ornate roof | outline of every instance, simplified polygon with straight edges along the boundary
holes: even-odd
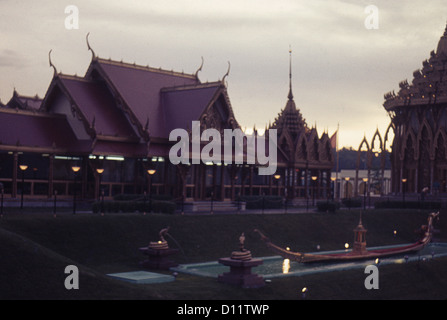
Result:
[[[291,136],[295,142],[297,138],[303,131],[307,132],[307,125],[299,109],[297,109],[293,98],[292,87],[291,59],[290,61],[289,72],[289,87],[288,100],[284,109],[278,114],[270,128],[277,129],[278,136],[281,136],[282,132],[286,130]]]
[[[21,95],[14,89],[13,95],[12,97],[6,105],[5,107],[14,109],[27,110],[37,110],[41,107],[42,100],[37,94],[33,97]]]
[[[413,72],[413,79],[411,83],[406,80],[400,82],[399,86],[400,88],[397,94],[394,91],[384,94],[385,101],[383,105],[387,111],[392,111],[397,108],[407,106],[426,105],[443,103],[447,103],[447,70],[446,66],[447,60],[447,26],[445,31],[438,43],[436,51],[431,51],[430,58],[422,62],[423,67]]]
[[[210,83],[201,83],[197,75],[201,67],[193,74],[189,74],[99,58],[92,52],[92,59],[86,74],[82,77],[58,73],[49,56],[50,65],[54,70],[53,78],[43,100],[38,97],[27,97],[19,95],[15,90],[13,97],[6,106],[1,103],[0,122],[0,148],[15,148],[40,150],[66,152],[74,150],[88,154],[108,154],[141,157],[148,155],[166,156],[170,131],[179,128],[190,130],[192,121],[198,120],[209,126],[219,129],[238,127],[229,99],[224,80],[229,70],[222,80]],[[69,143],[63,145],[58,139],[66,136]],[[54,121],[56,125],[49,125],[49,121]]]
[[[289,88],[288,99],[286,105],[278,115],[269,129],[276,129],[278,137],[278,147],[279,165],[286,165],[299,167],[305,165],[310,169],[319,168],[331,168],[333,165],[333,161],[331,147],[331,142],[329,136],[325,132],[320,138],[316,128],[309,128],[299,109],[296,106],[293,95],[292,88],[292,84],[291,63],[290,62],[289,81]]]
[[[279,113],[271,127],[278,130],[278,136],[280,136],[283,131],[287,130],[295,141],[300,133],[307,130],[307,125],[300,111],[296,107],[293,97],[293,95],[291,99],[291,90],[289,94],[289,99],[284,109]]]

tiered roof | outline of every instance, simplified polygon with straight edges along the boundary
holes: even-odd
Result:
[[[41,107],[42,100],[37,94],[34,96],[27,96],[21,95],[14,89],[13,95],[12,97],[6,105],[5,107],[14,109],[27,110],[37,110]]]
[[[144,157],[153,155],[168,156],[169,134],[174,128],[190,129],[191,121],[198,120],[212,108],[214,103],[220,99],[226,101],[224,108],[227,119],[235,119],[223,81],[202,84],[197,76],[198,71],[194,74],[188,74],[99,58],[93,54],[91,63],[84,77],[75,76],[58,73],[50,58],[50,66],[54,68],[54,75],[44,99],[19,96],[15,91],[10,103],[3,110],[10,109],[16,112],[0,112],[0,125],[3,147],[14,145],[37,150],[62,144],[57,140],[66,135],[71,150],[88,154],[109,154],[139,157]],[[47,121],[55,121],[56,125],[40,125]],[[52,136],[54,141],[48,142]]]
[[[413,72],[413,79],[410,85],[406,79],[399,84],[400,89],[397,94],[393,91],[384,95],[385,101],[383,105],[387,111],[392,111],[399,107],[446,103],[447,101],[447,70],[446,66],[447,60],[447,26],[445,31],[438,44],[436,51],[431,51],[430,58],[423,61],[423,67]]]
[[[282,135],[283,131],[287,131],[295,142],[297,138],[302,132],[307,130],[307,125],[299,109],[297,109],[293,98],[292,87],[291,57],[290,54],[289,77],[289,87],[288,100],[285,107],[278,115],[271,126],[272,129],[278,129],[278,137]]]
[[[280,162],[287,163],[291,166],[300,166],[305,165],[310,168],[331,167],[332,162],[331,145],[330,140],[326,132],[319,138],[316,128],[309,128],[299,109],[296,106],[292,90],[292,81],[291,64],[290,62],[289,73],[289,88],[288,99],[285,107],[278,115],[269,129],[277,129],[278,139],[278,155]]]
[[[288,101],[284,109],[279,113],[271,127],[278,130],[278,136],[280,136],[285,129],[292,136],[293,140],[296,140],[299,134],[303,132],[308,130],[307,125],[299,109],[297,109],[290,90]]]

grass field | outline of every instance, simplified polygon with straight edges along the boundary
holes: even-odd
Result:
[[[274,279],[263,288],[255,289],[243,289],[219,283],[214,279],[180,274],[174,282],[159,284],[136,285],[112,279],[104,274],[139,270],[138,262],[144,258],[137,249],[157,239],[159,230],[170,225],[170,234],[176,239],[184,253],[176,256],[177,262],[182,263],[213,261],[227,256],[238,247],[238,236],[245,231],[247,247],[255,257],[274,255],[252,230],[259,228],[277,244],[301,251],[315,251],[318,244],[322,250],[342,249],[346,241],[352,245],[354,228],[358,222],[359,211],[352,210],[333,213],[280,214],[260,215],[166,215],[112,214],[104,216],[89,214],[62,214],[53,219],[52,213],[36,213],[30,212],[7,214],[0,220],[0,299],[137,299],[262,300],[290,300],[301,299],[301,288],[308,287],[307,299],[447,299],[447,258],[439,258],[421,263],[411,263],[400,265],[385,265],[380,267],[380,289],[367,291],[364,286],[365,275],[362,269]],[[363,222],[368,230],[367,237],[368,247],[412,242],[416,239],[415,229],[426,223],[428,211],[372,210],[363,214]],[[78,266],[80,273],[79,290],[66,290],[64,268],[71,264]],[[447,242],[447,219],[441,211],[440,220],[435,227],[441,231],[435,235],[438,241]],[[168,240],[172,248],[176,244]]]

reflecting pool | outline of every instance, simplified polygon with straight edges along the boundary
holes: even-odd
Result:
[[[416,253],[395,255],[390,257],[377,259],[373,257],[369,259],[349,262],[341,262],[299,263],[292,260],[282,258],[281,256],[259,257],[264,261],[263,264],[252,269],[252,272],[257,274],[267,279],[291,276],[297,276],[322,272],[326,272],[344,270],[356,268],[364,268],[368,265],[380,263],[380,265],[391,264],[401,264],[414,261],[424,261],[438,257],[447,256],[447,243],[431,243],[422,250]],[[171,269],[173,271],[201,276],[217,278],[218,275],[229,271],[229,268],[216,262],[211,262],[188,264],[183,264]],[[368,249],[382,249],[395,247],[397,246],[384,246],[380,247],[373,247]],[[318,252],[319,254],[345,252],[345,249],[340,251],[322,252]]]

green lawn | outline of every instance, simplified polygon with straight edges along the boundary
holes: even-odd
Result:
[[[322,250],[342,249],[346,242],[353,243],[353,229],[358,222],[359,211],[352,210],[333,213],[323,213],[259,215],[210,215],[204,216],[151,214],[145,216],[137,214],[112,214],[104,216],[88,214],[62,214],[55,218],[49,213],[23,213],[5,214],[0,221],[0,299],[195,299],[218,300],[231,299],[270,300],[288,300],[301,299],[301,287],[309,288],[307,299],[447,299],[447,257],[418,263],[380,266],[380,290],[366,290],[364,286],[365,275],[361,269],[278,279],[274,279],[261,289],[243,289],[219,283],[213,279],[180,274],[175,282],[160,284],[135,285],[108,278],[105,273],[134,271],[139,269],[138,263],[143,257],[138,249],[157,239],[159,230],[167,226],[171,228],[169,233],[176,239],[184,253],[176,256],[178,263],[214,261],[221,257],[229,256],[232,251],[238,248],[238,237],[244,231],[246,236],[246,246],[255,257],[274,255],[252,230],[259,228],[277,244],[301,251],[315,251],[318,244]],[[413,242],[416,238],[415,229],[426,222],[427,211],[371,210],[363,214],[363,222],[368,230],[367,236],[368,246]],[[64,268],[71,263],[80,268],[80,290],[66,290],[64,286]],[[441,211],[441,220],[435,225],[441,232],[435,235],[439,241],[447,242],[447,219]],[[177,246],[168,238],[171,247]]]

